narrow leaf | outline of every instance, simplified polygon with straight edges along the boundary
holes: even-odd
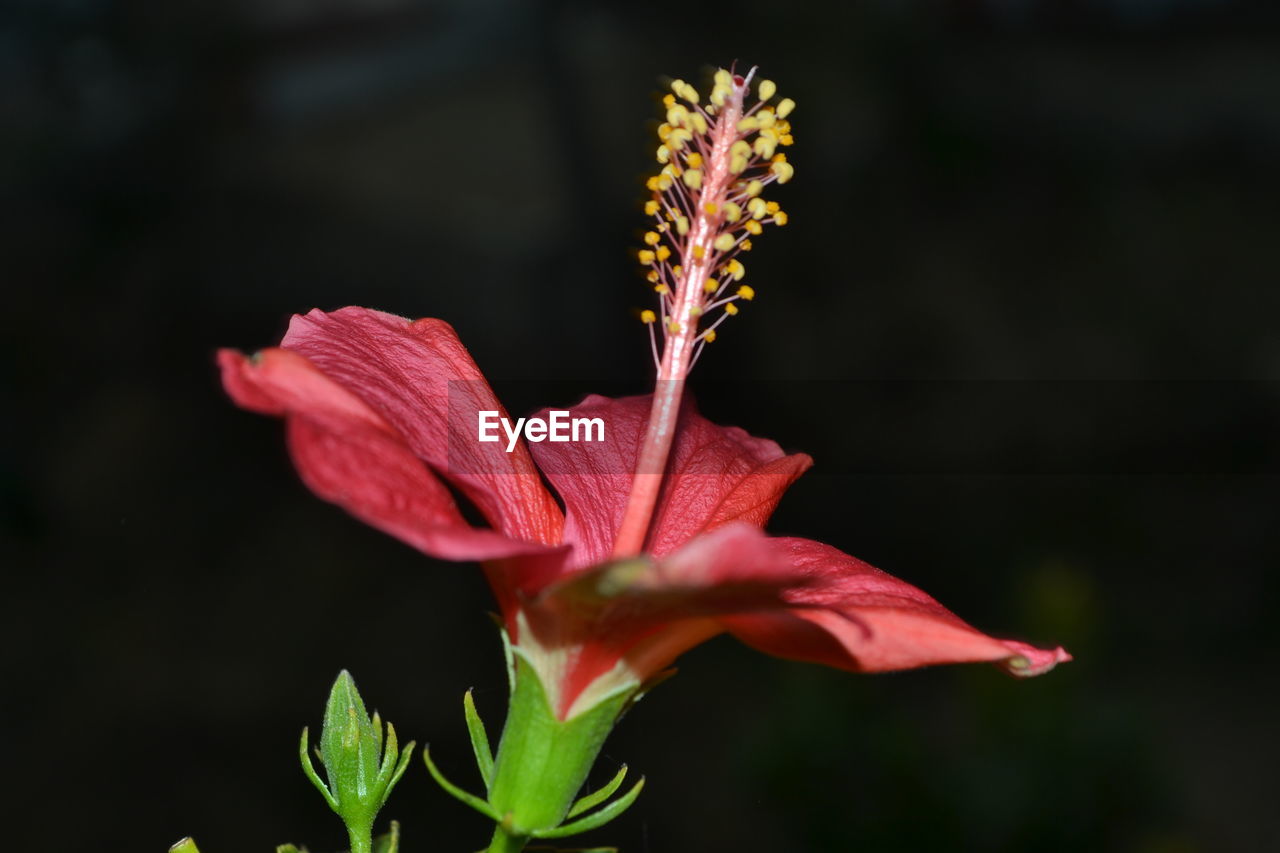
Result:
[[[193,839],[189,837],[182,839],[169,847],[169,853],[200,853]]]
[[[464,710],[468,729],[476,761],[487,792],[491,787],[493,768],[493,758],[488,738],[483,722],[479,716],[473,700],[472,691],[468,690],[464,695]]]
[[[388,833],[378,837],[373,840],[373,853],[398,853],[400,829],[398,821],[390,821],[390,828]]]
[[[399,762],[391,776],[383,795],[384,802],[405,772],[409,764],[416,742],[410,741],[404,748],[400,758]]]
[[[532,836],[543,839],[565,837],[594,829],[604,825],[618,816],[628,808],[639,795],[646,782],[643,777],[628,793],[597,811],[580,819],[549,830],[535,831]]]
[[[324,782],[320,779],[313,766],[308,749],[308,729],[304,727],[300,740],[299,753],[301,765],[304,773],[322,795],[326,801],[336,813],[339,808],[338,803]]]
[[[485,800],[461,789],[447,780],[433,762],[429,754],[429,747],[424,745],[423,756],[429,771],[437,783],[447,792],[460,801],[488,817],[496,822],[501,822],[502,818],[493,807]]]
[[[568,812],[566,819],[571,818],[594,807],[608,799],[621,785],[626,775],[628,768],[624,763],[613,779],[603,787],[595,792],[579,799]]]

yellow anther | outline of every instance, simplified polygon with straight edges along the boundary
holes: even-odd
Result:
[[[703,287],[704,293],[712,293],[719,289],[719,283],[717,280],[708,278],[704,283]]]
[[[711,217],[717,214],[719,207],[714,203],[708,202],[703,205],[704,212]]]
[[[776,93],[776,84],[770,80],[766,79],[759,82],[757,91],[760,101],[769,101]]]
[[[699,94],[691,85],[685,84],[679,94],[686,100],[695,105],[699,103]]]
[[[765,159],[770,158],[774,153],[776,144],[773,139],[764,135],[760,135],[754,140],[753,149],[756,154]],[[659,162],[666,162],[661,160]]]
[[[762,110],[756,115],[761,129],[772,129],[776,121],[774,113],[770,110]]]
[[[691,168],[701,168],[703,164],[703,159],[700,153],[696,152],[691,152],[686,159],[686,164]]]
[[[657,200],[648,200],[644,206],[644,211],[647,216],[655,216],[661,208],[661,206]]]
[[[778,103],[776,110],[777,118],[784,119],[795,109],[795,103],[793,99],[785,98]]]
[[[737,156],[750,157],[752,150],[751,145],[744,140],[738,140],[733,143],[730,148],[730,156]]]
[[[733,76],[727,69],[719,68],[714,74],[714,82],[718,85],[722,85],[728,87],[732,87],[733,83]]]
[[[651,283],[657,283],[660,277],[656,270],[652,270],[646,274],[646,279]]]
[[[726,315],[733,316],[738,314],[739,310],[736,305],[731,302],[724,305],[724,310]]]
[[[656,161],[664,164],[668,162],[670,158],[671,151],[665,144],[659,146],[656,150]]]
[[[781,136],[779,141],[781,145],[786,146],[790,146],[794,144],[794,139],[792,135],[788,133]]]
[[[771,158],[773,163],[787,162],[787,158],[785,153],[778,153]]]
[[[749,158],[739,155],[731,157],[730,164],[730,171],[734,174],[740,174],[746,170],[749,164]]]
[[[675,105],[675,96],[669,93],[662,97],[662,102],[665,108],[669,109]]]
[[[684,148],[686,143],[690,141],[693,137],[692,131],[682,127],[680,128],[674,128],[668,138],[667,143],[673,150],[680,150]]]
[[[698,306],[694,306],[689,309],[688,316],[691,320],[695,320],[703,314],[703,308]]]
[[[677,104],[668,109],[666,116],[668,123],[675,127],[681,127],[685,122],[689,114],[688,110],[683,105]]]
[[[752,180],[747,185],[745,190],[747,197],[754,197],[759,195],[763,188],[762,182],[758,180]]]
[[[763,219],[768,212],[768,203],[763,199],[759,197],[755,197],[750,199],[747,205],[748,211],[755,220]]]
[[[662,191],[666,191],[672,186],[673,182],[672,178],[666,174],[663,174],[655,177],[657,184],[656,189]]]
[[[744,225],[744,229],[749,233],[755,236],[757,236],[761,234],[763,230],[761,223],[755,219],[749,219]]]
[[[665,261],[671,256],[671,252],[668,246],[663,245],[658,247],[655,254],[658,261]]]
[[[660,184],[659,177],[654,176],[646,179],[646,187],[650,190],[656,192],[660,190]]]
[[[648,231],[643,236],[643,240],[647,245],[656,246],[660,241],[660,235],[653,231]]]
[[[794,169],[789,163],[782,161],[775,161],[771,166],[771,171],[776,175],[779,184],[786,184],[794,175]]]
[[[742,133],[747,133],[758,130],[760,126],[759,120],[753,116],[749,116],[740,120],[736,125],[736,129]]]
[[[701,186],[702,182],[702,171],[698,169],[688,169],[683,174],[684,183],[690,188],[697,191]]]
[[[676,230],[679,236],[683,236],[687,234],[690,227],[688,219],[682,215],[675,218]]]
[[[683,269],[681,265],[677,265],[672,268],[672,273],[677,279],[682,273]]]
[[[731,223],[736,223],[741,218],[742,210],[740,206],[733,202],[725,202],[723,206],[725,220]]]
[[[693,127],[694,131],[700,135],[705,135],[708,129],[708,125],[706,120],[703,115],[697,112],[690,113],[690,120]]]
[[[668,328],[669,332],[673,334],[677,334],[680,332],[681,328],[680,324],[676,321],[672,321],[668,323]]]
[[[657,134],[660,139],[665,142],[669,137],[673,127],[666,123],[663,123],[658,126]]]
[[[752,248],[752,244],[751,240],[747,239],[740,242],[740,249],[743,251],[750,251]]]
[[[665,294],[669,292],[669,287],[663,283],[659,283],[653,288],[656,293],[661,294]]]
[[[764,206],[768,214],[777,214],[781,209],[779,204],[775,201],[768,201]]]
[[[638,254],[639,262],[643,265],[648,265],[653,263],[655,258],[655,253],[650,250],[640,250]]]
[[[693,257],[697,260],[702,260],[705,255],[705,248],[701,245],[695,245],[692,250]]]
[[[781,226],[785,226],[788,221],[788,216],[784,211],[780,211],[774,215],[774,224]]]
[[[725,271],[729,273],[735,280],[741,280],[745,275],[745,268],[740,261],[735,258],[730,260],[724,267]]]
[[[713,330],[707,330],[702,336],[705,341],[709,343],[713,342],[716,338],[716,332]]]
[[[724,252],[730,250],[734,245],[736,241],[732,235],[725,233],[717,237],[713,244],[714,248],[719,251]]]
[[[670,86],[675,95],[682,95],[681,89],[687,85],[683,79],[679,79],[677,78],[671,82]]]
[[[747,285],[743,285],[738,288],[737,293],[738,296],[743,299],[749,301],[753,300],[755,293],[752,287]]]
[[[654,311],[646,309],[641,312],[640,317],[641,321],[646,324],[653,324],[657,319]]]
[[[665,222],[655,225],[655,230],[661,233],[664,233],[668,231],[668,224]]]

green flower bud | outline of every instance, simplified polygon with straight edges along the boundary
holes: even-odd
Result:
[[[308,731],[304,728],[299,748],[304,772],[347,826],[352,842],[353,853],[366,848],[375,818],[407,767],[414,745],[410,742],[401,755],[394,726],[387,722],[384,744],[383,723],[376,712],[371,719],[349,673],[343,669],[332,687],[326,708],[318,755],[325,769],[328,785],[321,781],[312,764],[308,749]]]

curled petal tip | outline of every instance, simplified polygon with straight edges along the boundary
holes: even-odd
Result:
[[[1046,673],[1053,669],[1057,664],[1072,661],[1073,657],[1063,647],[1059,646],[1051,650],[1039,649],[1026,644],[1010,641],[1006,644],[1017,653],[999,663],[1010,674],[1016,677],[1031,677]]]

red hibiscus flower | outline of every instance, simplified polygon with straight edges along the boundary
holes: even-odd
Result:
[[[285,418],[291,457],[309,489],[366,522],[435,558],[483,562],[512,642],[538,669],[555,712],[566,719],[623,685],[643,682],[695,644],[725,631],[765,653],[867,673],[954,662],[993,661],[1014,675],[1036,675],[1071,657],[1061,648],[1046,650],[988,636],[968,625],[920,590],[830,546],[801,538],[770,538],[761,531],[784,491],[812,462],[805,454],[786,455],[774,442],[710,423],[686,403],[676,419],[668,458],[639,555],[619,554],[617,546],[654,402],[650,396],[618,399],[591,396],[570,410],[571,416],[602,419],[605,440],[570,442],[478,442],[479,412],[505,412],[450,325],[436,319],[411,320],[358,307],[294,317],[281,345],[250,357],[225,349],[218,356],[226,389],[241,407]],[[473,527],[459,511],[450,486],[476,507],[489,527]]]
[[[734,427],[715,426],[697,413],[684,388],[689,372],[720,326],[756,296],[740,258],[767,226],[782,227],[789,218],[763,191],[791,180],[796,171],[782,150],[794,142],[789,117],[796,105],[767,80],[758,81],[720,69],[705,103],[691,85],[675,79],[658,130],[661,171],[647,180],[650,225],[637,256],[658,298],[656,309],[644,311],[659,381],[653,395],[614,400],[593,395],[566,412],[545,412],[519,434],[453,330],[440,319],[412,320],[356,307],[295,317],[282,344],[249,358],[228,349],[219,353],[224,385],[240,406],[285,418],[294,463],[313,492],[431,556],[482,563],[499,603],[510,645],[511,700],[496,758],[468,695],[466,719],[488,799],[467,793],[446,780],[424,750],[430,772],[447,791],[496,821],[490,853],[515,853],[533,838],[556,838],[598,827],[631,805],[644,783],[585,817],[618,789],[626,768],[601,790],[573,802],[610,728],[645,684],[688,648],[725,631],[765,653],[857,671],[883,671],[954,662],[988,661],[1022,677],[1046,672],[1069,655],[985,635],[966,624],[922,591],[827,545],[803,539],[767,537],[762,530],[784,491],[812,462]],[[557,440],[556,417],[587,430],[580,440]],[[487,526],[471,525],[454,500],[455,491],[478,510]]]

